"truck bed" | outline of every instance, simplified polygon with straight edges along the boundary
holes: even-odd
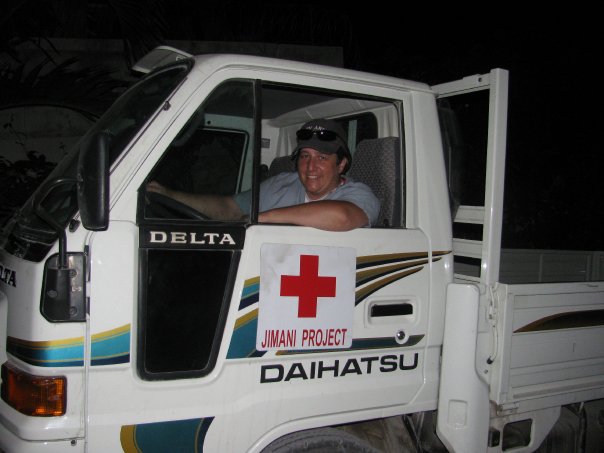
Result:
[[[503,408],[521,406],[529,410],[600,398],[604,397],[604,282],[599,282],[579,283],[527,284],[500,285],[496,292],[498,318],[497,329],[498,333],[497,354],[491,379],[491,400]]]
[[[565,282],[594,281],[604,281],[604,252],[596,251],[554,250],[522,249],[502,249],[501,253],[500,276],[500,281],[509,284],[532,283]]]

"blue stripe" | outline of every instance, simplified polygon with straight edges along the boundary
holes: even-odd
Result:
[[[206,435],[214,417],[162,422],[136,425],[135,430],[135,440],[140,452],[144,453],[165,452],[178,453],[203,452],[205,439]]]
[[[83,340],[76,341],[69,345],[39,345],[35,342],[25,342],[9,337],[7,341],[7,352],[29,364],[44,367],[67,367],[84,366],[84,351]],[[108,337],[101,340],[93,340],[91,361],[93,366],[128,363],[130,359],[130,330],[115,336]]]
[[[232,336],[227,355],[227,359],[242,358],[249,357],[258,352],[255,347],[256,343],[256,336],[258,319],[254,318],[247,323],[241,326],[234,331]]]
[[[239,310],[242,310],[250,306],[259,301],[259,286],[260,288],[259,282],[255,282],[257,283],[252,283],[244,286],[242,293],[241,299],[240,301]]]

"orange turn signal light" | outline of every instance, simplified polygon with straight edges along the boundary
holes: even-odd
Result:
[[[65,376],[37,376],[29,374],[6,362],[2,365],[1,372],[2,383],[0,392],[3,400],[18,411],[26,415],[46,417],[64,415],[66,410],[66,386],[67,382]]]

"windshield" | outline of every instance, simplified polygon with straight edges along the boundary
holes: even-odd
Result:
[[[0,240],[0,244],[10,253],[29,260],[38,261],[44,257],[57,238],[57,232],[35,214],[34,200],[50,188],[53,182],[61,179],[71,181],[60,185],[50,191],[42,203],[44,208],[61,226],[66,227],[68,223],[78,211],[75,180],[79,155],[82,146],[89,142],[89,138],[102,131],[110,134],[110,165],[114,162],[161,107],[175,89],[184,79],[193,64],[190,59],[159,70],[150,74],[127,90],[76,144],[72,150],[55,168],[23,207],[4,226]]]

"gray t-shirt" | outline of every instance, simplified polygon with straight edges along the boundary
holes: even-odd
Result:
[[[272,209],[302,204],[305,202],[305,190],[296,171],[288,173],[281,173],[266,180],[260,185],[260,202],[259,211],[263,212]],[[368,218],[370,226],[376,223],[379,214],[380,203],[369,187],[363,183],[354,181],[347,176],[343,183],[325,197],[324,200],[335,200],[351,202],[364,211]],[[244,214],[250,215],[251,197],[251,190],[235,195],[235,200]]]

